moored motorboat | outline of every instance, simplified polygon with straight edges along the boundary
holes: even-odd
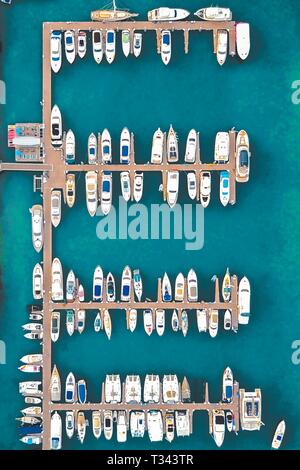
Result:
[[[229,133],[227,132],[218,132],[216,135],[215,141],[214,160],[216,163],[227,163],[229,159],[230,147],[230,140]]]
[[[219,65],[223,65],[225,62],[227,57],[228,45],[228,34],[227,30],[221,30],[223,29],[219,30],[218,29],[217,38],[217,60],[219,64]]]
[[[161,57],[164,64],[166,65],[170,62],[171,56],[172,43],[171,36],[171,32],[168,30],[163,30],[161,33]]]
[[[175,421],[174,414],[170,412],[169,411],[166,415],[165,420],[166,438],[167,441],[171,443],[174,439],[175,435]]]
[[[229,403],[232,402],[233,396],[233,375],[232,370],[228,367],[224,370],[223,376],[222,395],[222,400]]]
[[[41,445],[42,443],[42,439],[43,439],[41,435],[27,435],[20,438],[20,440],[21,442],[28,445]]]
[[[110,64],[114,61],[115,57],[116,49],[116,34],[114,30],[107,30],[106,35],[105,53],[107,61]]]
[[[43,338],[43,334],[42,330],[41,332],[32,331],[34,332],[31,332],[24,334],[24,336],[26,339],[33,340],[42,340]]]
[[[102,429],[102,427],[101,412],[97,410],[92,412],[92,420],[93,434],[96,439],[99,439],[101,435]]]
[[[52,267],[52,300],[55,301],[62,301],[64,296],[63,287],[63,275],[62,266],[60,261],[57,257],[53,260]]]
[[[121,172],[120,176],[121,182],[121,187],[122,195],[125,201],[127,202],[130,200],[131,196],[131,185],[129,172]]]
[[[133,279],[134,289],[135,295],[139,303],[141,301],[143,292],[143,286],[141,274],[139,269],[135,269],[133,272]]]
[[[186,310],[183,310],[181,316],[181,329],[184,337],[186,337],[187,333],[188,333],[189,323],[188,318],[188,314]]]
[[[103,172],[102,181],[101,202],[101,208],[102,212],[104,215],[108,215],[111,209],[112,203],[112,173],[110,172],[105,171]]]
[[[108,310],[106,308],[104,311],[103,321],[104,323],[104,329],[108,339],[110,340],[111,339],[112,329],[112,323],[110,315]]]
[[[32,227],[32,241],[35,251],[39,253],[42,250],[44,242],[44,217],[43,206],[39,205],[34,205],[30,210],[31,215]]]
[[[28,425],[33,426],[41,423],[41,419],[39,417],[27,416],[23,416],[19,418],[16,418],[16,421],[18,421],[23,425]]]
[[[241,22],[236,24],[236,38],[237,52],[239,57],[243,60],[244,60],[248,57],[250,50],[250,28],[249,23],[245,23]]]
[[[167,143],[167,159],[169,163],[175,163],[177,162],[179,158],[178,141],[177,135],[171,124],[168,134]]]
[[[231,330],[232,328],[232,318],[230,310],[227,309],[225,312],[224,317],[224,330],[227,331]]]
[[[133,44],[133,51],[134,55],[136,58],[140,56],[142,50],[142,46],[143,38],[142,33],[136,32],[134,33]]]
[[[68,275],[67,277],[66,286],[66,298],[68,302],[72,302],[75,300],[76,294],[76,279],[73,270],[71,270]]]
[[[164,143],[165,139],[163,131],[159,128],[155,131],[152,142],[151,159],[151,163],[154,164],[161,164],[163,160],[164,147]]]
[[[60,31],[52,31],[51,36],[51,52],[50,50],[51,58],[51,67],[54,73],[58,73],[61,68],[62,62],[62,35]]]
[[[33,273],[33,298],[36,300],[41,300],[43,296],[43,271],[42,266],[38,263],[34,266]]]
[[[98,176],[96,171],[91,171],[87,172],[85,177],[86,187],[86,202],[88,211],[91,217],[94,217],[97,211],[98,205]]]
[[[225,170],[220,172],[220,200],[223,206],[226,207],[230,201],[230,175],[228,171]]]
[[[157,333],[159,336],[163,336],[165,329],[165,310],[163,309],[157,309],[155,313],[156,323],[156,329]]]
[[[127,423],[126,412],[124,411],[120,411],[118,412],[117,423],[117,442],[122,443],[126,442],[127,440]]]
[[[84,404],[86,403],[87,397],[87,389],[85,380],[82,379],[78,381],[77,388],[77,395],[79,403]]]
[[[56,412],[52,415],[50,425],[50,449],[53,450],[60,450],[62,447],[62,421],[60,415]]]
[[[87,50],[87,35],[85,31],[80,31],[78,32],[77,41],[77,47],[78,55],[81,59],[85,57]]]
[[[79,412],[77,416],[77,424],[76,422],[77,432],[78,438],[81,444],[83,444],[85,438],[86,432],[86,421],[85,417],[84,412]]]
[[[57,402],[61,401],[61,381],[59,373],[57,368],[56,365],[54,365],[51,377],[50,384],[50,393],[51,401],[53,402]]]
[[[197,143],[197,133],[195,129],[191,129],[188,135],[187,139],[185,155],[185,162],[188,163],[195,163],[196,159]]]
[[[101,302],[103,298],[103,285],[104,281],[103,272],[102,268],[99,266],[97,266],[94,272],[93,281],[93,301],[97,301]]]
[[[75,61],[76,54],[75,39],[75,35],[74,31],[68,30],[64,33],[65,51],[67,61],[71,64]]]
[[[74,374],[71,371],[66,378],[65,389],[65,402],[68,403],[74,403],[76,400],[76,382]]]
[[[43,325],[39,323],[28,323],[23,325],[22,328],[26,331],[35,332],[33,333],[42,332],[43,330]]]
[[[272,448],[277,450],[278,449],[279,449],[282,443],[283,438],[285,434],[286,429],[286,425],[284,420],[282,420],[278,425],[275,431],[272,443]]]
[[[109,273],[107,276],[106,283],[106,293],[107,301],[110,302],[114,302],[116,298],[116,293],[115,280],[113,275],[111,274],[113,273]]]
[[[205,208],[209,206],[211,195],[211,173],[206,171],[202,171],[200,175],[200,200],[203,207]]]
[[[146,332],[149,337],[152,334],[154,327],[153,315],[153,311],[151,309],[147,309],[143,311],[144,326],[145,332]]]
[[[132,273],[130,267],[126,266],[123,271],[122,275],[121,292],[121,301],[124,302],[129,302],[131,298],[132,277]]]
[[[129,164],[130,160],[131,152],[131,138],[130,133],[127,127],[126,127],[122,130],[120,140],[120,163],[123,164]]]
[[[104,129],[101,136],[101,151],[102,163],[106,164],[111,163],[112,163],[112,147],[111,136],[108,130]]]
[[[100,64],[101,60],[102,62],[103,54],[103,49],[102,32],[99,30],[94,30],[93,33],[92,37],[93,49],[93,56],[96,63]]]
[[[75,416],[74,411],[68,411],[66,412],[65,427],[66,433],[68,438],[70,439],[73,437],[75,429]]]
[[[75,202],[76,192],[75,178],[75,174],[67,174],[66,179],[66,197],[67,205],[71,208],[72,208]]]
[[[213,437],[217,446],[221,447],[224,441],[225,433],[225,412],[222,410],[213,410],[213,416],[212,425]]]
[[[128,30],[123,30],[122,33],[122,47],[123,53],[127,59],[128,55],[129,56],[131,48],[131,44],[130,31]]]
[[[195,15],[199,17],[200,19],[208,21],[231,21],[232,19],[232,13],[230,9],[229,8],[213,7],[208,7],[206,8],[202,8],[196,11]]]
[[[180,8],[173,8],[162,7],[149,11],[148,12],[148,20],[151,21],[177,21],[182,20],[186,18],[190,15],[190,12],[184,9]]]
[[[92,132],[89,136],[88,141],[88,163],[91,164],[96,164],[98,160],[98,147],[96,135],[93,133]]]
[[[192,269],[191,269],[188,274],[187,279],[187,283],[188,301],[191,302],[197,302],[198,300],[198,283],[197,276],[194,270]]]
[[[61,220],[61,201],[62,199],[60,190],[53,190],[51,193],[51,218],[52,224],[55,228],[56,227],[60,224]]]
[[[62,146],[62,139],[63,135],[62,126],[62,116],[59,107],[56,105],[54,105],[51,112],[51,142],[53,147],[57,148]]]
[[[225,302],[229,302],[231,298],[232,287],[231,278],[229,270],[229,268],[227,268],[223,281],[222,286],[222,294],[224,301]]]
[[[177,277],[176,276],[175,287],[175,301],[179,302],[183,302],[184,298],[185,288],[185,281],[184,277],[182,273],[179,273]]]
[[[197,318],[197,324],[199,333],[208,331],[207,330],[208,326],[207,310],[206,309],[196,310]]]
[[[66,328],[69,335],[70,336],[72,336],[74,332],[75,328],[75,315],[73,310],[67,310],[66,317]]]
[[[232,432],[234,429],[234,417],[231,411],[227,411],[226,414],[226,425],[228,432]]]
[[[172,316],[171,322],[172,328],[172,329],[174,332],[178,332],[179,330],[179,322],[178,313],[176,309],[174,309]]]
[[[219,315],[218,310],[215,309],[211,309],[209,312],[209,333],[212,338],[215,338],[217,335],[218,331],[219,319]]]
[[[247,132],[242,130],[237,134],[236,141],[236,181],[241,183],[249,181],[250,169],[250,158],[251,156],[249,146],[249,138]]]
[[[134,179],[134,187],[133,194],[135,202],[139,203],[141,201],[143,194],[143,184],[144,176],[143,172],[135,172]]]
[[[168,277],[167,273],[165,273],[163,278],[162,285],[162,298],[163,302],[171,302],[172,300],[172,289],[169,277]]]
[[[41,354],[29,354],[31,355],[26,355],[21,358],[20,361],[21,362],[24,364],[28,364],[41,365],[43,362],[43,355]]]
[[[51,339],[53,342],[57,342],[59,338],[60,334],[60,312],[54,311],[51,314]]]
[[[174,208],[176,204],[178,199],[179,185],[179,172],[177,171],[169,171],[167,175],[167,201],[170,207],[170,208]]]
[[[189,172],[187,175],[187,180],[188,194],[191,200],[195,200],[197,195],[196,175],[195,173],[196,172]]]
[[[37,405],[42,403],[42,399],[41,398],[31,397],[26,396],[24,399],[25,403],[28,404],[33,405]]]
[[[86,314],[85,310],[78,310],[77,315],[77,332],[78,330],[79,334],[82,334],[85,329],[86,315]]]
[[[96,316],[94,322],[94,330],[97,334],[98,333],[101,331],[102,325],[101,311],[99,311]]]
[[[238,320],[240,324],[246,325],[249,323],[250,313],[251,290],[249,280],[245,277],[243,277],[240,282],[239,285],[238,296],[239,316],[239,320]]]
[[[113,433],[113,418],[112,411],[108,410],[105,410],[104,413],[104,417],[103,426],[104,436],[106,440],[111,440]]]
[[[128,323],[130,332],[133,333],[135,331],[137,324],[137,310],[135,309],[130,309],[129,314]]]
[[[26,373],[40,373],[41,369],[41,367],[40,365],[32,364],[23,364],[17,369],[20,371]]]

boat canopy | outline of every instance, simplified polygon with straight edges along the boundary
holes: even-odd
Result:
[[[114,32],[108,32],[107,37],[107,41],[108,43],[112,43],[114,42],[115,34]]]
[[[129,149],[128,145],[123,145],[122,148],[122,156],[127,157],[129,153]]]
[[[248,167],[249,163],[249,155],[247,150],[242,150],[240,153],[240,165],[243,166]]]
[[[29,136],[18,136],[14,138],[13,139],[13,145],[17,147],[37,147],[41,145],[41,140],[39,137]]]
[[[170,37],[169,33],[165,33],[163,36],[163,44],[168,45],[170,45]]]

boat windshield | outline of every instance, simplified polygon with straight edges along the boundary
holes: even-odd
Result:
[[[90,155],[95,155],[95,149],[94,148],[90,148]]]
[[[107,37],[107,43],[113,43],[114,41],[115,36],[113,32],[108,32]]]
[[[66,395],[66,399],[69,400],[73,400],[73,392],[69,390],[68,390]]]
[[[248,152],[246,150],[242,150],[240,153],[240,165],[243,166],[248,167],[249,161]]]
[[[103,184],[103,191],[108,193],[109,191],[110,193],[110,182],[108,181],[104,181]]]
[[[166,45],[170,45],[170,38],[169,34],[165,34],[163,37],[163,44]]]
[[[122,156],[123,156],[127,157],[129,154],[129,147],[127,145],[123,145],[125,146],[122,146]]]
[[[66,43],[70,45],[71,44],[73,43],[73,37],[72,36],[68,36],[66,39]]]
[[[101,294],[101,287],[100,285],[96,285],[95,288],[95,296],[100,296]]]
[[[226,398],[229,399],[232,397],[232,387],[230,386],[226,386]]]
[[[130,292],[129,285],[128,287],[127,285],[123,287],[123,294],[124,296],[128,296]]]
[[[52,449],[58,449],[59,447],[59,438],[52,438],[52,446],[51,444]]]
[[[101,41],[101,36],[99,32],[95,32],[94,37],[94,42],[96,43],[100,43]]]
[[[216,416],[216,420],[215,421],[217,425],[223,425],[224,423],[224,417],[222,416]]]
[[[104,146],[103,149],[103,154],[104,154],[108,155],[110,152],[110,147],[108,146]]]

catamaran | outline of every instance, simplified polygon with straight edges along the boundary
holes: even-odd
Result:
[[[118,412],[117,423],[117,442],[123,443],[127,441],[127,423],[126,412],[124,411],[120,411]]]
[[[131,436],[134,438],[142,438],[144,437],[145,429],[145,413],[142,411],[132,411],[130,415],[130,428]]]
[[[94,30],[93,33],[92,37],[93,47],[93,56],[96,62],[96,63],[100,64],[102,60],[103,56],[103,49],[102,32],[99,30]]]
[[[135,17],[139,16],[138,15],[137,13],[132,13],[127,10],[123,9],[117,9],[115,0],[113,0],[112,4],[109,4],[113,8],[104,7],[103,9],[94,11],[91,12],[91,19],[94,21],[101,21],[105,22],[114,21],[120,21],[129,19]]]
[[[105,381],[105,402],[108,403],[121,403],[122,397],[122,393],[121,380],[119,375],[107,375]]]
[[[163,402],[166,403],[171,404],[178,403],[179,401],[179,384],[178,379],[176,375],[165,375],[163,378]]]
[[[141,403],[141,383],[140,376],[138,375],[129,375],[126,377],[125,386],[125,401],[126,403],[137,404]]]
[[[151,442],[158,442],[163,440],[163,424],[162,415],[160,411],[157,411],[151,410],[147,412],[147,418],[148,432],[149,438]]]

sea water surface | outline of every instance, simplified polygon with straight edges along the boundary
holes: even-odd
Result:
[[[299,449],[300,367],[292,363],[292,343],[300,338],[299,257],[299,120],[300,108],[292,104],[292,82],[300,78],[299,37],[300,4],[297,0],[249,1],[227,0],[226,5],[232,9],[236,20],[250,22],[252,46],[249,58],[244,63],[229,57],[221,69],[212,52],[212,33],[190,33],[190,54],[184,55],[182,33],[173,34],[173,53],[170,65],[165,67],[156,52],[156,38],[151,32],[145,35],[141,58],[124,59],[119,40],[116,61],[110,66],[104,61],[99,67],[92,59],[90,43],[87,58],[70,66],[65,63],[59,75],[53,78],[53,102],[59,105],[63,114],[65,129],[72,128],[76,134],[78,161],[86,159],[87,135],[107,127],[113,135],[115,159],[118,154],[118,140],[121,129],[126,126],[135,133],[137,162],[149,161],[152,135],[157,126],[166,130],[171,122],[179,135],[181,150],[188,132],[193,126],[201,133],[202,161],[212,161],[215,133],[220,130],[246,129],[250,136],[252,156],[251,178],[248,184],[237,186],[237,205],[223,209],[218,200],[218,180],[214,179],[212,204],[205,212],[205,244],[200,251],[186,251],[184,240],[99,240],[95,234],[99,218],[90,218],[85,206],[83,174],[78,184],[78,197],[74,209],[64,209],[62,223],[54,233],[54,255],[61,259],[66,274],[72,268],[80,278],[90,297],[94,267],[98,264],[119,278],[125,265],[141,268],[146,296],[154,299],[156,292],[156,279],[167,271],[173,280],[179,271],[187,273],[191,266],[198,272],[201,298],[209,300],[213,298],[214,284],[210,281],[214,273],[222,277],[227,266],[240,277],[247,274],[252,286],[252,314],[249,326],[240,328],[237,335],[220,333],[215,340],[197,333],[194,318],[187,338],[171,333],[170,325],[162,339],[153,334],[149,339],[144,333],[141,318],[135,335],[126,332],[124,313],[112,312],[113,333],[111,342],[93,332],[94,315],[88,316],[87,328],[83,335],[69,338],[64,331],[53,349],[53,362],[57,364],[63,381],[70,370],[87,381],[89,401],[100,400],[102,383],[107,373],[134,374],[159,373],[175,373],[182,379],[185,374],[191,382],[194,401],[203,400],[203,383],[209,381],[211,401],[220,399],[222,372],[229,364],[241,386],[249,390],[262,389],[264,426],[259,433],[226,434],[224,449],[269,449],[276,423],[283,418],[287,421],[287,431],[284,444],[285,449]],[[32,248],[29,207],[42,201],[40,195],[33,193],[32,174],[1,174],[0,183],[1,273],[0,338],[6,344],[6,364],[1,366],[0,449],[22,449],[15,420],[24,404],[18,393],[18,382],[28,378],[18,372],[19,360],[24,354],[39,352],[39,345],[23,339],[21,325],[28,322],[26,305],[32,302],[32,268],[41,258]],[[1,160],[12,161],[15,155],[6,148],[7,125],[13,122],[41,122],[41,87],[42,21],[88,20],[90,11],[101,6],[99,1],[68,0],[14,0],[11,7],[0,6],[2,29],[1,77],[7,88],[6,105],[1,105]],[[214,449],[215,445],[208,433],[208,421],[206,413],[194,413],[194,434],[189,438],[175,440],[171,446],[166,442],[151,444],[146,436],[143,440],[128,438],[125,449]],[[160,203],[159,175],[145,176],[144,204]],[[118,449],[117,441],[94,440],[90,426],[84,446],[88,449]],[[127,0],[127,6],[145,18],[147,10],[160,6],[159,1]],[[200,1],[188,0],[182,3],[165,0],[163,5],[183,7],[193,11],[204,5]],[[64,437],[64,449],[77,449],[81,447],[76,437],[71,442]],[[180,202],[188,203],[185,181],[181,180]],[[115,204],[120,185],[115,178]]]

